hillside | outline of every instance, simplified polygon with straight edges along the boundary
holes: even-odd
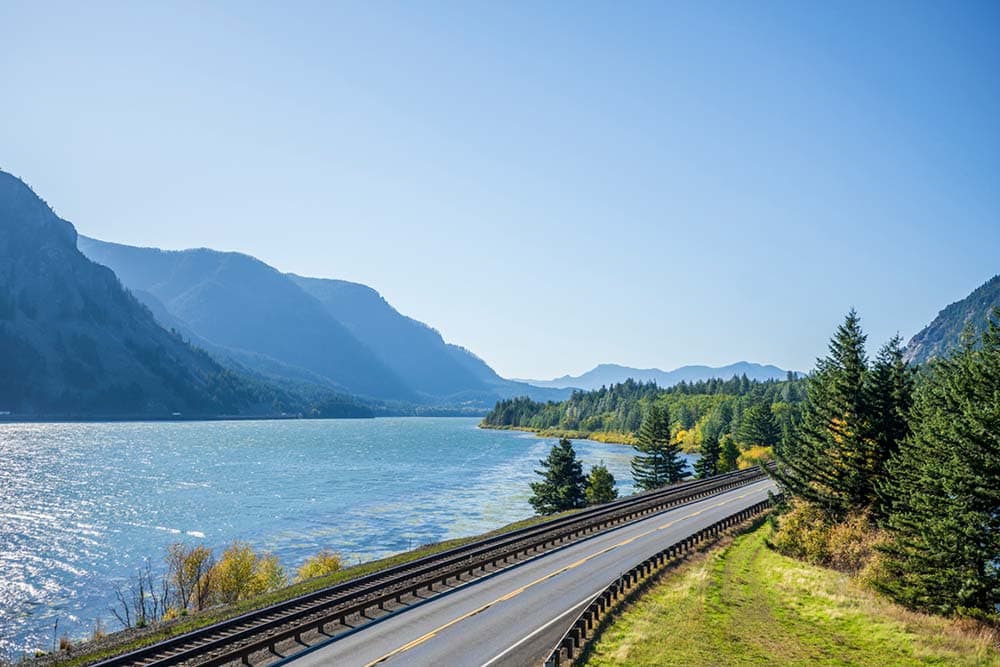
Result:
[[[322,304],[331,316],[346,327],[357,339],[365,344],[414,391],[433,397],[447,397],[485,388],[481,380],[452,356],[445,342],[437,331],[423,323],[401,314],[376,291],[368,286],[340,280],[311,278],[288,274],[292,281]]]
[[[0,171],[0,377],[0,410],[19,415],[52,415],[167,416],[180,411],[184,416],[281,412],[294,406],[291,398],[279,391],[252,382],[221,367],[210,357],[159,326],[150,312],[123,288],[112,271],[91,261],[77,250],[77,234],[73,225],[59,218],[26,184],[10,174]]]
[[[941,311],[929,325],[912,337],[907,345],[905,357],[911,363],[921,364],[943,355],[959,346],[962,332],[967,323],[971,323],[976,332],[983,331],[987,317],[993,307],[1000,307],[1000,274],[992,278],[961,300],[949,305]]]
[[[569,391],[533,387],[501,378],[482,360],[465,349],[445,342],[436,329],[398,312],[376,290],[358,283],[285,274],[249,255],[205,249],[170,251],[111,243],[81,236],[78,247],[90,258],[113,269],[125,285],[153,312],[159,322],[238,370],[259,375],[263,379],[308,393],[310,387],[341,391],[387,401],[401,409],[408,405],[449,406],[473,409],[490,407],[500,398],[524,394],[540,400],[556,400],[568,397]]]
[[[577,376],[566,375],[550,380],[522,380],[530,384],[542,387],[573,388],[591,390],[632,379],[641,382],[654,382],[662,388],[670,387],[682,382],[695,382],[717,378],[726,379],[746,375],[749,379],[760,381],[786,379],[788,372],[775,366],[742,361],[718,368],[701,365],[691,365],[680,367],[671,371],[664,371],[656,368],[642,369],[607,363],[598,365],[594,369]]]
[[[417,394],[315,299],[302,291],[291,279],[261,261],[243,254],[205,249],[168,251],[109,243],[80,236],[79,247],[90,258],[113,269],[123,283],[164,319],[163,325],[181,324],[180,331],[207,346],[215,354],[227,357],[264,374],[299,381],[311,381],[351,393],[384,399],[413,400]]]

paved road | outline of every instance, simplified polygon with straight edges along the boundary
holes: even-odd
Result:
[[[678,508],[672,509],[560,549],[493,575],[463,585],[443,595],[392,614],[349,635],[329,641],[287,661],[294,667],[395,665],[449,667],[500,667],[538,664],[575,619],[578,611],[616,577],[659,550],[718,520],[766,498],[774,483],[765,480]]]

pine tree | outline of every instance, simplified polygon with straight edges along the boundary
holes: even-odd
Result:
[[[865,384],[868,366],[865,350],[866,335],[862,332],[858,314],[852,309],[838,328],[830,344],[828,356],[817,361],[817,370],[807,381],[807,399],[804,409],[803,422],[797,438],[778,447],[776,453],[778,467],[774,475],[781,485],[793,495],[817,504],[834,519],[842,519],[849,511],[871,505],[876,500],[875,485],[875,447],[871,437]]]
[[[737,460],[740,454],[740,451],[735,442],[735,440],[731,434],[725,433],[720,440],[721,452],[718,461],[717,471],[721,473],[730,472],[737,470]]]
[[[601,463],[592,467],[588,478],[586,484],[585,496],[588,504],[593,505],[610,502],[618,497],[618,492],[615,486],[615,478],[601,460]]]
[[[586,505],[585,492],[586,480],[582,471],[582,467],[570,440],[562,438],[558,444],[553,446],[547,458],[539,462],[543,468],[534,472],[543,477],[543,481],[531,483],[532,497],[528,500],[537,513],[545,515],[582,507]]]
[[[739,437],[741,442],[751,445],[775,446],[779,442],[780,432],[770,405],[763,403],[752,406],[744,412],[740,427]]]
[[[707,478],[718,474],[719,462],[721,451],[718,433],[714,432],[704,433],[700,449],[701,458],[694,465],[695,473],[695,477],[701,479]]]
[[[877,480],[883,480],[887,477],[886,465],[910,432],[908,415],[913,403],[914,378],[913,371],[904,359],[901,339],[897,334],[881,348],[870,371],[866,388],[871,431],[870,435],[874,443],[874,474]],[[882,492],[875,508],[878,516],[885,517],[892,499]]]
[[[931,364],[930,371],[915,391],[911,436],[905,440],[888,465],[891,476],[887,486],[893,499],[887,523],[892,539],[885,551],[887,576],[879,585],[899,601],[911,607],[944,613],[995,614],[1000,601],[1000,408],[1000,309],[995,309],[977,351],[969,328],[962,350],[952,356]]]
[[[636,486],[643,490],[653,489],[683,479],[686,465],[680,456],[679,446],[671,440],[669,415],[665,407],[651,405],[644,416],[639,432],[638,443],[634,447],[638,453],[632,460],[631,467]]]

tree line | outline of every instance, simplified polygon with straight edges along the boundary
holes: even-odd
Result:
[[[543,480],[531,484],[532,495],[529,500],[536,512],[545,515],[608,502],[618,497],[615,478],[603,463],[592,467],[589,476],[585,476],[570,439],[562,438],[552,448],[547,458],[540,461],[541,469],[535,471]],[[669,415],[665,408],[652,404],[647,410],[640,425],[637,443],[633,447],[637,451],[631,462],[632,475],[636,486],[642,490],[649,490],[680,481],[686,476],[687,470],[678,443],[671,436]]]
[[[523,428],[565,437],[593,437],[600,433],[624,436],[613,440],[649,448],[649,432],[643,438],[642,431],[658,421],[655,441],[672,441],[681,451],[701,454],[694,471],[697,477],[706,477],[766,462],[772,458],[774,448],[781,442],[790,442],[798,430],[806,397],[806,381],[791,374],[783,381],[753,381],[745,376],[679,384],[669,388],[660,388],[656,384],[629,380],[591,391],[576,391],[566,401],[541,403],[526,397],[500,400],[480,425],[487,428]]]
[[[774,545],[793,555],[865,572],[868,583],[910,608],[939,613],[995,618],[1000,600],[1000,309],[994,309],[985,329],[978,337],[969,328],[959,349],[916,370],[905,362],[899,336],[893,338],[878,351],[873,362],[866,356],[866,336],[853,309],[832,337],[828,351],[808,380],[802,420],[795,437],[778,442],[776,479],[792,500],[789,510],[780,519]]]

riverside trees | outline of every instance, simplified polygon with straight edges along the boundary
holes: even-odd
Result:
[[[535,471],[543,480],[531,484],[532,495],[528,500],[537,513],[546,515],[583,507],[589,504],[596,504],[610,501],[617,497],[614,478],[603,463],[593,467],[589,477],[584,476],[582,467],[570,440],[563,438],[551,449],[547,458],[540,461],[541,469]]]

